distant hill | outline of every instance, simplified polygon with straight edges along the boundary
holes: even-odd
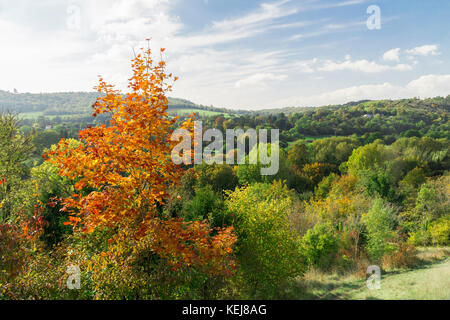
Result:
[[[50,116],[61,116],[84,115],[92,113],[91,106],[100,95],[98,92],[73,92],[51,93],[42,93],[38,94],[28,93],[14,93],[0,90],[0,110],[17,112],[27,117]],[[183,114],[198,113],[202,115],[210,115],[225,114],[225,115],[250,113],[248,111],[232,110],[207,106],[199,105],[185,99],[173,98],[169,97],[169,113]]]
[[[286,114],[300,113],[309,111],[320,108],[321,107],[284,107],[282,108],[275,108],[267,109],[255,110],[254,112],[262,115],[275,114],[283,113]],[[349,102],[345,104],[341,105],[335,105],[333,106],[346,107],[353,106],[361,104],[362,103],[369,102],[372,100],[360,100],[362,101],[353,102]]]
[[[365,109],[369,113],[374,113],[377,108],[397,109],[421,112],[449,112],[450,100],[450,96],[445,98],[439,97],[421,100],[416,98],[393,100],[365,100],[353,102],[349,102],[341,105],[331,105],[320,107],[288,107],[275,109],[255,110],[251,111],[247,110],[233,110],[196,104],[186,99],[176,98],[169,97],[169,113],[181,115],[187,115],[195,112],[201,116],[212,116],[223,115],[227,117],[260,115],[264,116],[282,114],[290,115],[297,113],[310,113],[323,112],[327,110],[344,110]],[[91,106],[100,95],[96,92],[77,92],[43,93],[38,94],[28,93],[14,93],[0,90],[0,110],[7,110],[19,113],[26,118],[36,118],[40,116],[50,117],[85,116],[89,116],[92,112]]]

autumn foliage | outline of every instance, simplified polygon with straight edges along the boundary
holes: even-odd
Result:
[[[48,161],[58,166],[59,174],[75,181],[75,193],[71,196],[60,200],[63,210],[69,212],[70,224],[77,230],[88,233],[100,228],[112,229],[116,232],[109,241],[111,248],[120,244],[132,243],[137,248],[142,247],[167,260],[173,268],[196,265],[209,266],[209,271],[218,272],[228,272],[234,262],[229,258],[235,238],[232,229],[211,230],[206,222],[186,222],[180,219],[165,219],[158,215],[158,206],[162,204],[167,196],[169,187],[178,182],[183,170],[171,161],[170,154],[175,142],[170,140],[176,118],[170,118],[167,112],[168,104],[167,94],[172,88],[174,78],[165,72],[165,61],[154,62],[149,48],[138,55],[132,60],[132,76],[129,80],[129,93],[123,94],[101,78],[96,89],[103,94],[93,105],[94,116],[108,112],[111,116],[110,126],[89,127],[79,133],[81,144],[77,147],[70,147],[66,140],[62,140],[56,149],[46,155]],[[192,122],[190,118],[182,127],[192,130]],[[103,256],[113,254],[106,251]]]

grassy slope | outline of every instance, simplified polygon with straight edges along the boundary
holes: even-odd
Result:
[[[344,277],[337,275],[323,274],[315,272],[310,272],[306,274],[304,279],[299,281],[300,289],[298,293],[297,299],[381,299],[390,300],[394,299],[405,300],[417,300],[428,299],[435,300],[439,299],[450,300],[450,257],[447,249],[445,254],[436,255],[436,249],[424,249],[418,256],[423,260],[422,264],[413,268],[406,270],[394,270],[382,273],[381,284],[381,290],[369,290],[366,286],[366,281],[359,279],[354,275]],[[291,291],[290,297],[295,299],[295,293]]]

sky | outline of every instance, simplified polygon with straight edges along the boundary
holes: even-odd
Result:
[[[450,1],[436,0],[261,0],[14,0],[0,0],[0,90],[38,93],[42,92],[91,91],[98,81],[98,74],[125,92],[130,72],[130,61],[134,51],[146,45],[145,39],[150,38],[151,48],[159,54],[159,48],[166,48],[164,55],[169,71],[179,77],[170,96],[187,99],[199,104],[236,109],[259,109],[298,106],[317,106],[343,103],[365,99],[395,99],[399,98],[445,96],[450,94]]]

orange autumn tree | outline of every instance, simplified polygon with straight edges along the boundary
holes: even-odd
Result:
[[[96,89],[103,94],[93,105],[94,116],[107,112],[111,115],[110,126],[89,127],[79,132],[81,144],[77,147],[70,147],[68,140],[61,140],[56,149],[46,155],[47,160],[59,167],[59,174],[75,181],[76,192],[70,197],[60,200],[64,210],[69,213],[70,222],[77,231],[89,233],[98,228],[106,227],[116,231],[116,235],[110,239],[110,251],[117,253],[119,246],[112,244],[133,242],[134,249],[143,247],[167,259],[173,268],[196,265],[208,266],[214,272],[227,270],[233,262],[230,256],[232,246],[236,240],[232,228],[215,230],[214,235],[206,222],[186,222],[180,219],[165,220],[157,215],[157,206],[164,202],[170,185],[178,182],[183,170],[171,161],[171,150],[177,142],[170,139],[176,119],[170,118],[167,112],[168,104],[167,93],[171,91],[174,78],[165,71],[165,61],[156,62],[152,59],[151,50],[147,49],[132,59],[132,76],[129,80],[129,93],[123,94],[101,78]],[[192,130],[192,118],[181,126]]]

